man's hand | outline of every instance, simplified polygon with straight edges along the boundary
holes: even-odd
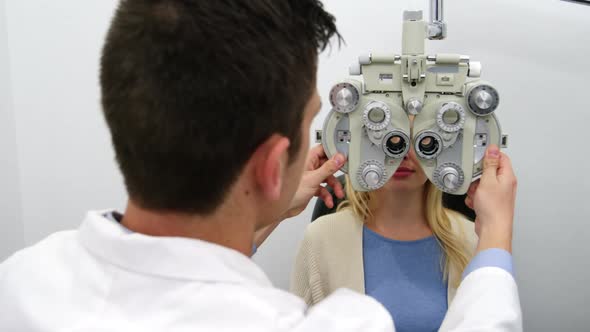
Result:
[[[297,215],[305,209],[312,197],[318,197],[323,200],[328,208],[332,208],[334,204],[333,198],[326,188],[321,185],[325,183],[333,188],[335,195],[339,198],[343,198],[345,194],[342,185],[333,175],[344,165],[346,159],[343,155],[338,153],[330,159],[328,159],[322,146],[318,145],[309,151],[304,169],[304,172],[301,181],[288,210],[284,215],[283,219],[292,217]]]
[[[484,161],[484,169],[483,174],[479,181],[473,183],[470,188],[465,202],[467,206],[475,210],[476,214],[475,228],[479,239],[478,251],[493,248],[499,248],[511,252],[513,222],[517,187],[517,180],[512,168],[511,162],[508,156],[500,152],[497,146],[493,145],[488,148]]]
[[[322,146],[318,145],[309,151],[304,168],[303,175],[298,188],[292,200],[288,210],[281,216],[280,220],[257,231],[254,236],[254,245],[258,248],[274,230],[282,220],[298,215],[305,209],[312,197],[316,196],[321,198],[330,209],[334,206],[333,198],[328,191],[322,184],[325,183],[333,188],[335,193],[338,198],[344,198],[344,191],[340,182],[333,176],[344,164],[346,158],[340,154],[336,154],[332,159],[328,160]]]

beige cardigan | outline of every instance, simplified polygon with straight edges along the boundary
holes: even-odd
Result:
[[[349,208],[339,212],[321,217],[308,226],[295,261],[295,265],[291,281],[291,291],[305,300],[309,306],[315,304],[339,288],[348,288],[364,294],[364,273],[362,249],[362,235],[363,223]],[[474,253],[477,243],[477,237],[474,230],[474,224],[461,216],[453,213],[449,215],[451,219],[452,229],[464,239],[471,251],[469,254],[471,259]],[[451,272],[448,279],[448,300],[449,306],[457,290],[453,286],[461,276]]]

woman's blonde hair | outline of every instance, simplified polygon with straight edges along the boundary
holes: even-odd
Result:
[[[442,192],[428,181],[425,185],[425,213],[428,224],[434,235],[444,252],[442,264],[443,274],[446,281],[451,270],[457,275],[461,275],[469,260],[466,239],[460,234],[453,232],[450,215],[458,215],[458,214],[443,207],[442,200]],[[353,189],[351,185],[346,185],[346,191],[347,199],[339,205],[338,210],[345,209],[351,209],[355,215],[365,222],[373,217],[372,211],[375,192],[358,192]],[[346,174],[346,183],[350,184],[350,178]],[[457,283],[454,287],[458,287],[459,280]]]

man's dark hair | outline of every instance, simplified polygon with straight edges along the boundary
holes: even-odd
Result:
[[[216,209],[257,147],[274,133],[290,138],[290,156],[299,149],[303,111],[314,90],[318,51],[326,48],[332,36],[337,35],[334,17],[325,11],[319,0],[122,0],[111,24],[102,54],[100,78],[104,113],[110,129],[118,163],[123,174],[128,194],[138,205],[148,209],[186,213],[209,214]]]

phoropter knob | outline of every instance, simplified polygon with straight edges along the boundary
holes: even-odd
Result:
[[[499,96],[497,90],[489,85],[479,85],[470,90],[468,97],[468,103],[469,107],[474,114],[478,116],[485,116],[490,114],[496,110],[499,104]]]
[[[379,162],[375,160],[368,160],[362,164],[359,168],[357,175],[357,179],[360,184],[364,188],[368,190],[374,190],[379,188],[383,186],[385,182],[385,175],[384,166]]]
[[[406,104],[406,109],[409,115],[416,115],[420,113],[423,107],[423,103],[419,100],[415,98],[411,98]]]
[[[355,110],[358,104],[359,100],[359,91],[353,84],[345,82],[346,83],[340,83],[335,85],[330,92],[330,101],[336,112],[347,114]]]
[[[434,176],[435,182],[439,188],[446,192],[451,193],[456,191],[463,185],[464,181],[464,176],[463,172],[459,166],[452,163],[447,163],[440,166],[435,172]]]

